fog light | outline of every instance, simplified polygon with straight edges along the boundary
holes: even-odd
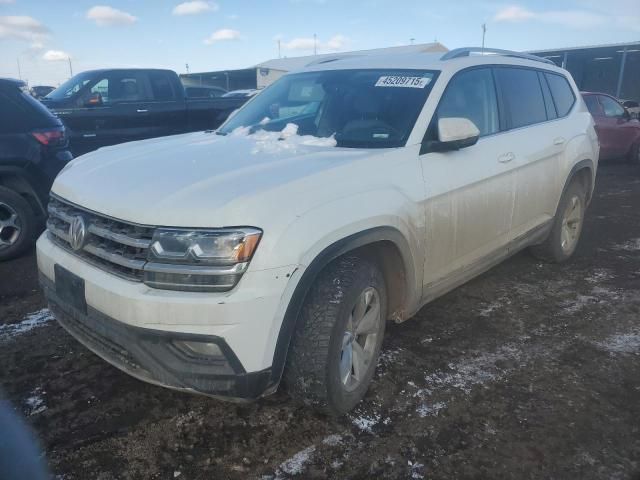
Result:
[[[177,348],[188,356],[197,358],[204,357],[223,357],[222,351],[216,343],[191,341],[174,341],[173,343]]]

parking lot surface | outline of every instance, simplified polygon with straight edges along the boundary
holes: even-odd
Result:
[[[17,410],[24,414],[41,440],[52,471],[63,480],[151,478],[208,479],[364,478],[419,479],[475,478],[640,479],[640,168],[619,164],[600,167],[595,198],[587,214],[583,237],[573,260],[561,266],[542,263],[524,252],[422,309],[414,319],[388,328],[378,372],[366,398],[350,416],[338,419],[324,417],[291,402],[283,391],[254,404],[238,405],[176,392],[139,382],[102,361],[71,338],[52,319],[38,290],[34,254],[0,265],[0,385]]]

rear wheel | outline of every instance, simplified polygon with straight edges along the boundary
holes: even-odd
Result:
[[[311,289],[304,304],[288,357],[285,373],[285,382],[292,397],[332,414],[340,415],[348,412],[364,397],[375,371],[386,323],[387,297],[384,279],[377,267],[369,262],[354,256],[345,256],[335,261],[322,272]]]
[[[531,248],[532,253],[537,257],[549,261],[559,263],[568,260],[573,254],[576,248],[582,231],[586,206],[586,195],[584,189],[579,181],[574,180],[565,191],[561,199],[551,232],[545,242]]]
[[[36,219],[30,206],[26,200],[14,191],[4,187],[0,187],[0,262],[18,256],[31,246],[35,235],[36,227]]]

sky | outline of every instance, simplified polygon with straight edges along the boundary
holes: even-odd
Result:
[[[530,50],[636,41],[640,40],[640,0],[524,0],[512,2],[485,0],[93,0],[0,0],[0,77],[21,77],[32,85],[45,84],[56,86],[70,76],[69,57],[74,73],[94,68],[115,67],[146,67],[169,68],[184,74],[187,63],[191,72],[245,68],[278,56],[278,40],[281,47],[281,55],[289,57],[312,54],[316,34],[318,54],[438,41],[450,48],[481,45],[482,36],[481,23],[487,24],[486,46],[516,50]]]

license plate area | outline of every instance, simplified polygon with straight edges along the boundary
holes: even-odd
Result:
[[[74,274],[57,264],[54,266],[56,294],[61,301],[86,315],[87,311],[87,307],[85,293],[85,283],[83,279]]]

